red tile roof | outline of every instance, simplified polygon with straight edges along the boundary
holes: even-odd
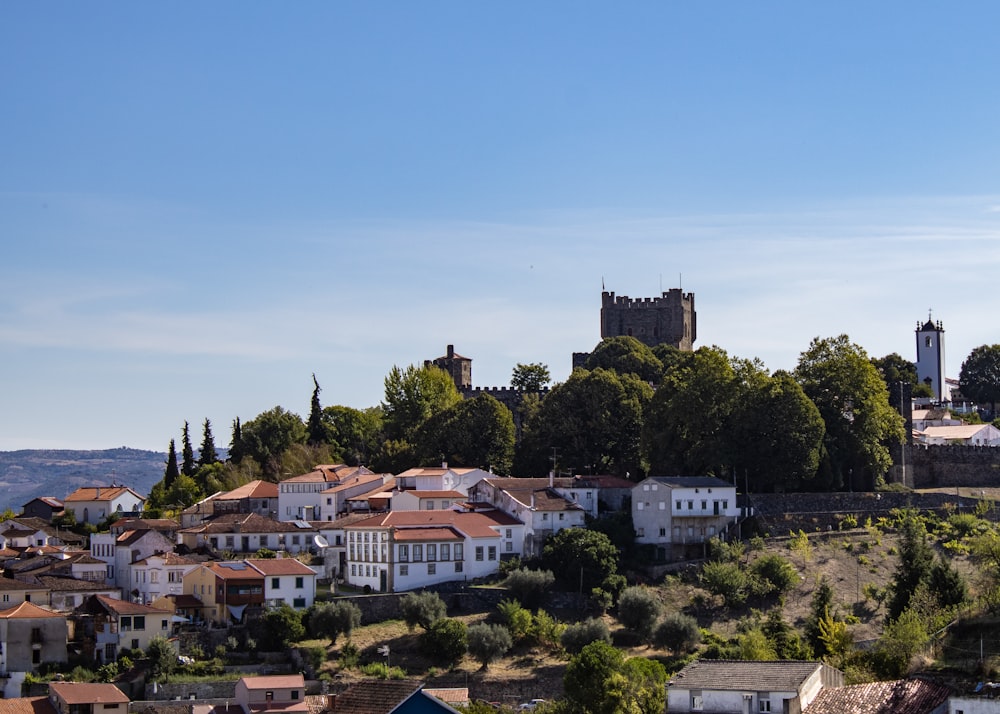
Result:
[[[147,615],[168,614],[169,611],[133,602],[113,598],[100,594],[92,596],[105,609],[119,615]]]
[[[65,615],[40,607],[30,602],[26,601],[14,607],[3,610],[0,610],[0,619],[31,619],[54,618],[65,618]]]
[[[121,486],[103,486],[101,487],[87,487],[79,488],[64,499],[64,503],[90,501],[110,501],[123,495],[130,494],[144,502],[145,498],[130,488]]]
[[[291,689],[304,687],[304,678],[302,674],[295,674],[291,675],[280,675],[248,676],[241,678],[241,682],[250,690]]]
[[[520,522],[499,511],[481,512],[465,512],[450,510],[436,510],[432,511],[395,511],[377,515],[346,527],[350,529],[394,527],[398,530],[411,527],[421,528],[451,526],[460,532],[474,538],[495,537],[499,534],[493,529],[499,526],[520,525]]]
[[[315,575],[316,572],[300,561],[294,558],[280,558],[276,559],[249,559],[245,561],[249,566],[266,576],[297,575]]]
[[[92,703],[129,703],[129,698],[113,684],[105,683],[51,682],[49,686],[51,692],[55,692],[62,700],[71,705]]]
[[[47,697],[21,697],[23,698],[0,699],[0,714],[57,714],[55,708]]]
[[[440,526],[432,528],[406,528],[396,529],[394,533],[394,540],[398,542],[425,541],[453,541],[464,540],[463,536],[458,533],[453,527],[447,526]]]
[[[278,484],[261,480],[254,480],[228,492],[219,495],[216,499],[225,501],[234,500],[239,500],[247,498],[278,498]]]
[[[948,686],[917,679],[881,682],[877,682],[834,688],[824,688],[805,710],[802,714],[881,714],[887,712],[894,714],[929,714],[949,698],[952,692]]]
[[[282,483],[315,483],[319,482],[338,483],[353,476],[363,474],[369,474],[373,472],[362,466],[354,467],[342,464],[334,465],[319,465],[311,472],[283,480]]]
[[[356,683],[334,698],[331,709],[334,714],[390,714],[402,703],[419,691],[422,685],[419,681],[409,680],[373,680]]]
[[[264,577],[259,571],[246,565],[246,561],[232,561],[228,562],[211,562],[203,564],[209,568],[219,577],[226,580],[259,580]]]

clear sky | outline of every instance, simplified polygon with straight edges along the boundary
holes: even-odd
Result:
[[[8,2],[0,13],[0,449],[131,447],[162,450],[189,420],[196,443],[208,417],[220,446],[228,444],[231,423],[278,405],[307,416],[315,372],[325,405],[372,406],[380,402],[388,369],[442,355],[448,343],[473,360],[473,382],[480,386],[506,385],[517,362],[544,362],[558,381],[568,377],[572,351],[590,351],[599,340],[600,287],[637,298],[678,286],[697,295],[698,345],[719,345],[737,357],[759,357],[769,369],[792,369],[811,339],[846,333],[874,357],[896,352],[915,360],[915,326],[932,312],[946,328],[947,373],[955,377],[972,347],[1000,342],[994,287],[1000,275],[1000,5],[994,2],[444,2],[240,2]]]

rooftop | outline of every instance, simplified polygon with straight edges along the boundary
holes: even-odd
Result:
[[[103,703],[101,704],[127,703],[131,700],[119,689],[114,684],[106,683],[51,682],[49,686],[50,690],[69,705]]]
[[[824,665],[820,662],[806,661],[757,661],[707,660],[701,659],[688,664],[670,680],[669,686],[682,689],[705,689],[721,691],[745,690],[758,691],[796,691],[805,680]]]

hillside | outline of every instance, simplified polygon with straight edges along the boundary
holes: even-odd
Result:
[[[130,487],[145,496],[154,484],[162,478],[166,459],[166,453],[146,451],[122,447],[115,449],[86,451],[68,450],[27,450],[0,452],[0,509],[9,507],[18,512],[23,504],[38,496],[51,496],[62,498],[81,486],[116,483]]]

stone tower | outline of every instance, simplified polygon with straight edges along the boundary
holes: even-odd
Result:
[[[472,365],[471,367],[472,359],[456,354],[453,345],[447,345],[446,355],[431,360],[427,360],[425,364],[430,363],[443,369],[450,375],[459,391],[463,392],[471,389],[472,383],[471,375]]]
[[[691,351],[696,338],[696,316],[693,293],[683,293],[681,289],[670,289],[657,298],[642,298],[633,300],[626,296],[616,296],[614,292],[602,292],[601,325],[601,338],[631,336],[651,347],[665,343],[685,351]]]
[[[923,324],[917,323],[916,338],[917,358],[916,367],[918,380],[930,386],[935,402],[950,402],[950,394],[945,378],[945,358],[944,329],[941,321],[934,323],[929,314],[927,322]]]

